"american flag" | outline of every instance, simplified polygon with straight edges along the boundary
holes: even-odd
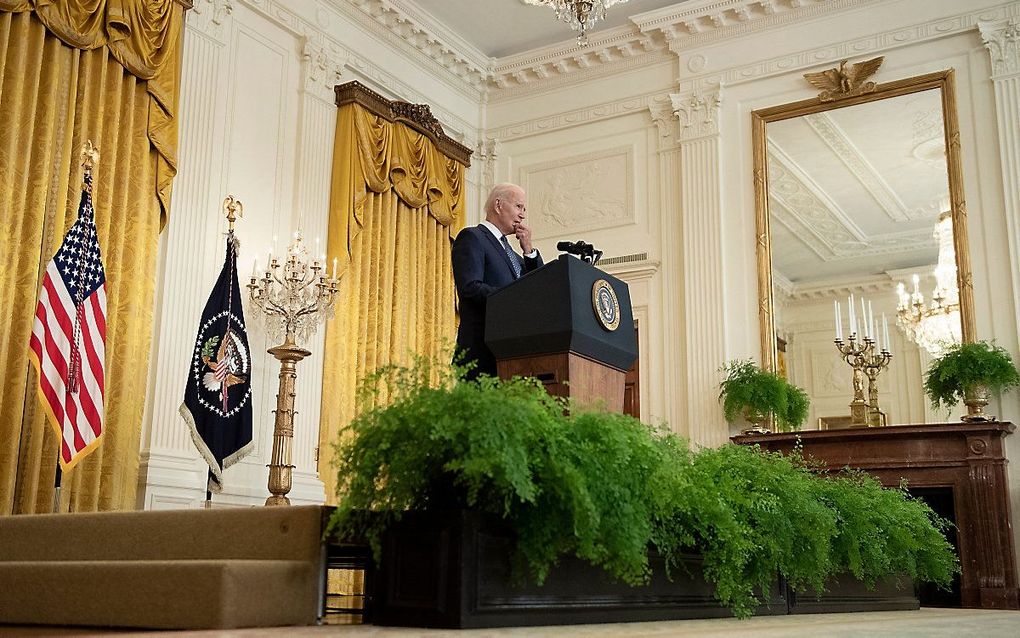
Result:
[[[52,425],[61,440],[60,463],[64,471],[71,468],[98,445],[103,430],[104,412],[104,381],[106,326],[106,280],[101,258],[91,194],[92,175],[86,171],[77,219],[47,267],[43,280],[30,343],[30,357],[38,372],[40,399]]]

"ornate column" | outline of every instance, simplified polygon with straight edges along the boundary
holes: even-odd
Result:
[[[175,181],[168,226],[162,234],[156,284],[156,306],[148,382],[148,395],[141,439],[138,506],[147,509],[185,508],[205,499],[207,465],[199,457],[178,412],[184,392],[195,326],[213,282],[208,273],[216,272],[223,260],[223,237],[228,223],[219,212],[223,195],[220,191],[224,161],[223,131],[215,123],[225,107],[224,96],[218,89],[234,0],[197,0],[187,17],[181,75],[180,123],[179,171]]]
[[[678,415],[689,424],[689,437],[692,443],[711,446],[725,443],[728,435],[718,403],[718,369],[725,360],[725,322],[723,290],[723,262],[722,229],[723,225],[719,114],[720,91],[708,93],[691,92],[670,95],[673,111],[679,121],[679,210],[682,269],[682,304],[676,319],[683,322],[683,355],[679,383],[686,392],[686,413]]]
[[[648,107],[658,132],[657,143],[659,178],[661,233],[659,253],[661,257],[661,296],[662,338],[663,350],[661,372],[662,384],[666,391],[664,417],[676,433],[691,438],[688,404],[688,386],[686,382],[686,364],[684,330],[684,300],[682,296],[685,263],[682,256],[683,241],[680,194],[682,181],[681,163],[681,149],[679,143],[680,126],[668,95],[653,101]]]
[[[982,22],[978,24],[981,36],[990,57],[992,72],[991,78],[994,88],[1001,170],[1003,181],[1005,212],[1007,224],[1013,290],[1015,324],[1020,326],[1020,280],[1016,275],[1020,270],[1020,22],[1012,18],[996,22]]]
[[[319,236],[323,241],[321,250],[325,251],[329,210],[330,185],[336,118],[333,87],[339,83],[350,54],[316,34],[305,39],[301,54],[304,83],[299,105],[299,123],[294,211],[291,226],[300,230],[307,241],[312,242]],[[289,496],[295,504],[322,502],[325,498],[323,484],[319,478],[318,455],[325,329],[318,331],[308,345],[311,354],[302,364],[301,382],[295,398],[293,453],[293,487]]]

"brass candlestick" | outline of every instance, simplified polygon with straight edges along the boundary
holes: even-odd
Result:
[[[268,488],[271,494],[266,501],[266,506],[289,505],[288,494],[292,486],[292,453],[294,426],[294,405],[296,378],[296,364],[312,353],[298,345],[298,340],[304,341],[314,333],[319,323],[332,317],[335,297],[339,281],[336,275],[337,262],[334,258],[332,277],[325,276],[325,259],[310,261],[302,242],[301,233],[297,231],[282,263],[269,254],[268,265],[261,277],[257,276],[257,260],[248,286],[251,300],[264,314],[270,336],[276,338],[283,337],[283,343],[267,350],[281,362],[271,461],[269,467]]]
[[[863,358],[862,364],[869,381],[868,387],[869,400],[868,427],[877,427],[886,425],[887,418],[885,413],[879,409],[878,398],[877,378],[881,371],[888,367],[892,355],[884,346],[879,353],[875,353],[873,348]]]

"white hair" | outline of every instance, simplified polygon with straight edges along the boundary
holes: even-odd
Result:
[[[506,200],[516,191],[524,191],[521,187],[512,183],[501,183],[496,185],[491,189],[484,207],[484,211],[487,215],[495,211],[495,203],[497,199]]]

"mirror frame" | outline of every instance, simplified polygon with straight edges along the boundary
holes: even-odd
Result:
[[[759,299],[759,319],[762,368],[773,373],[777,371],[777,351],[774,316],[773,280],[771,262],[771,243],[766,154],[766,124],[802,116],[900,96],[932,89],[940,89],[943,117],[949,191],[952,214],[959,294],[962,342],[974,342],[976,330],[973,295],[973,284],[967,226],[967,215],[964,195],[954,69],[937,72],[877,85],[872,92],[824,102],[819,97],[752,111],[753,171],[757,240],[757,267]]]

